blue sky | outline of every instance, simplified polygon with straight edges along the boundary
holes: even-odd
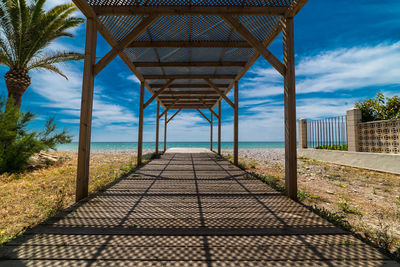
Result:
[[[400,2],[396,0],[375,1],[369,0],[310,0],[295,19],[296,73],[297,95],[297,118],[314,119],[344,114],[346,110],[352,107],[354,102],[375,96],[379,91],[389,96],[400,95]],[[121,60],[117,58],[96,77],[93,119],[92,141],[137,141],[139,83]],[[283,141],[283,82],[281,76],[261,57],[240,82],[240,100],[239,141]],[[68,129],[76,141],[79,131],[80,97],[83,62],[63,64],[61,67],[69,77],[68,81],[54,74],[41,71],[31,71],[32,84],[23,97],[23,110],[30,110],[38,115],[32,128],[39,128],[49,116],[55,116],[59,126]],[[189,110],[181,113],[168,125],[168,141],[209,141],[209,124],[198,114]],[[84,44],[85,24],[75,30],[76,39],[61,39],[52,45],[51,49],[72,49],[83,52]],[[228,104],[223,103],[222,141],[233,141],[233,112]],[[155,134],[155,117],[156,107],[155,102],[145,110],[144,141],[153,141]],[[282,58],[282,43],[280,35],[269,48],[278,58]],[[111,48],[99,37],[97,56],[102,57]],[[7,95],[4,79],[0,79],[0,94]],[[48,0],[48,6],[60,3],[62,0]],[[7,67],[0,67],[1,78],[7,71]],[[151,95],[146,92],[146,99]]]

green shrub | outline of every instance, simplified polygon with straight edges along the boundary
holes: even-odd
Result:
[[[27,128],[28,124],[36,117],[32,112],[21,112],[14,104],[13,99],[4,100],[6,99],[2,97],[0,99],[0,173],[9,172],[20,172],[26,169],[29,160],[32,155],[44,150],[55,149],[56,144],[61,144],[71,142],[71,138],[65,130],[59,133],[56,133],[56,125],[53,118],[49,119],[44,126],[44,130],[40,132],[30,131]]]
[[[382,120],[389,120],[400,119],[400,98],[397,96],[393,96],[392,98],[386,97],[381,93],[378,93],[375,98],[373,98],[358,102],[355,103],[355,108],[361,109],[362,115],[362,121],[364,122]]]
[[[333,150],[338,150],[347,151],[348,149],[348,148],[347,144],[343,145],[321,145],[316,147],[316,149],[320,149]]]

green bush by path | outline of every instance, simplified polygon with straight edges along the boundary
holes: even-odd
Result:
[[[62,144],[71,142],[71,138],[65,130],[58,133],[56,131],[56,124],[54,123],[54,119],[49,119],[44,126],[44,130],[39,132],[35,131],[29,131],[27,128],[28,124],[35,118],[35,114],[28,112],[21,112],[18,107],[14,105],[12,97],[7,100],[4,98],[0,98],[0,174],[6,172],[12,173],[24,171],[27,166],[29,159],[35,154],[44,150],[55,149],[56,144]]]
[[[376,121],[381,120],[389,120],[400,119],[400,98],[397,96],[393,96],[392,98],[386,97],[381,93],[378,93],[375,98],[373,98],[358,102],[355,102],[355,108],[361,109],[362,115],[362,122]]]
[[[317,146],[316,149],[321,149],[332,150],[336,150],[347,151],[348,149],[348,145],[346,144],[344,145],[325,145]]]

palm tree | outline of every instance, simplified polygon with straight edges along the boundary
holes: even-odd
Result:
[[[5,75],[5,79],[9,95],[9,99],[14,98],[15,104],[20,108],[22,96],[32,82],[28,72],[33,69],[42,69],[52,71],[68,79],[57,66],[57,63],[82,59],[83,56],[79,53],[62,51],[50,52],[46,48],[55,40],[61,37],[75,37],[68,30],[77,26],[85,20],[71,15],[77,8],[72,4],[65,4],[57,6],[46,12],[43,8],[46,0],[28,0],[28,4],[26,0],[0,0],[0,64],[8,66],[9,70]]]

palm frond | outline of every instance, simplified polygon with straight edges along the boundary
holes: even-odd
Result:
[[[41,69],[45,69],[56,73],[62,76],[67,79],[69,79],[53,64],[57,64],[65,62],[72,61],[81,60],[84,56],[81,54],[73,52],[57,52],[57,53],[43,57],[34,61],[29,65],[27,67],[28,70],[37,69],[37,68]]]
[[[42,64],[44,65],[39,65],[34,68],[37,69],[42,69],[50,71],[58,74],[63,77],[67,80],[68,80],[68,78],[59,68],[54,65],[48,64]]]
[[[29,67],[31,69],[38,64],[42,68],[47,61],[50,65],[71,60],[76,60],[77,57],[70,54],[57,54],[61,59],[57,62],[53,62],[55,59],[47,55],[43,55],[43,51],[54,41],[61,37],[74,37],[67,31],[77,26],[83,22],[82,18],[73,17],[73,13],[77,8],[72,4],[67,4],[57,5],[47,12],[43,8],[46,0],[30,0],[28,5],[26,0],[0,0],[0,52],[2,56],[0,64],[6,65],[12,68],[24,69]]]

